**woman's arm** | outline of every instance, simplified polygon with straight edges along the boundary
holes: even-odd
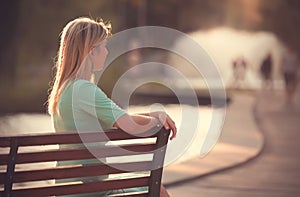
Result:
[[[152,117],[136,114],[133,115],[125,114],[118,119],[114,125],[114,127],[120,128],[121,129],[129,133],[133,134],[137,134],[145,132],[158,125],[160,125],[160,124],[159,120],[153,117]]]
[[[128,114],[118,106],[110,99],[105,95],[105,93],[94,84],[90,83],[91,82],[79,81],[83,84],[79,84],[76,88],[77,92],[80,92],[79,104],[84,111],[91,115],[96,115],[98,119],[102,121],[101,123],[105,124],[104,126],[110,127],[114,126],[132,134],[136,134],[143,133],[149,130],[158,125],[163,125],[166,130],[172,129],[171,141],[176,135],[177,129],[174,122],[165,112],[161,111],[154,112],[142,114],[130,115]]]
[[[176,137],[177,129],[174,122],[166,113],[161,111],[156,111],[158,112],[154,112],[141,114],[130,115],[126,114],[119,118],[114,125],[114,126],[130,133],[135,134],[142,133],[158,125],[162,124],[166,130],[167,130],[171,129],[172,131],[171,140],[175,138]]]

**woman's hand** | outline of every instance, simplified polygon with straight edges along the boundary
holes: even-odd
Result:
[[[163,111],[155,111],[157,112],[152,112],[148,114],[147,115],[157,118],[162,125],[163,125],[166,130],[172,129],[170,130],[172,130],[172,134],[170,138],[170,140],[172,140],[176,137],[177,131],[177,129],[175,123],[167,113]]]

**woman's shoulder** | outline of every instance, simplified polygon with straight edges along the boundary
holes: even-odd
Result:
[[[73,84],[80,85],[95,85],[95,84],[90,82],[90,81],[82,79],[75,79],[73,82]]]
[[[74,81],[72,85],[74,87],[82,89],[93,89],[98,88],[98,86],[91,82],[86,80],[81,79],[78,79],[74,80]]]
[[[88,95],[87,92],[92,92],[97,94],[101,94],[101,96],[106,96],[104,92],[95,84],[89,81],[81,79],[76,79],[78,80],[75,80],[73,84],[74,88],[75,88],[83,95],[81,96]]]

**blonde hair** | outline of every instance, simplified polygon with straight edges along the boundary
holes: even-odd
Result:
[[[67,81],[70,79],[73,80],[76,78],[82,78],[87,80],[91,79],[92,72],[93,70],[92,65],[87,57],[90,51],[97,45],[102,41],[106,39],[110,34],[110,24],[105,24],[102,20],[98,21],[85,17],[81,17],[76,19],[69,22],[64,28],[61,34],[60,45],[58,52],[57,60],[55,64],[56,71],[56,75],[54,81],[48,100],[48,113],[52,115],[55,111],[60,94]],[[85,75],[82,75],[81,71],[84,71]]]

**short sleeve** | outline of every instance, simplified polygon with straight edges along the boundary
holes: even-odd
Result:
[[[96,117],[99,121],[101,128],[105,129],[110,128],[112,128],[115,123],[119,118],[125,114],[126,114],[126,112],[110,99],[107,96],[103,91],[94,84],[93,84],[89,82],[81,83],[78,89],[78,94],[80,98],[79,101],[79,109],[88,114],[92,117]]]

